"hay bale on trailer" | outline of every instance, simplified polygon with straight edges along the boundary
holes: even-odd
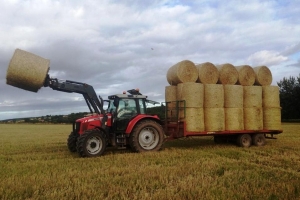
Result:
[[[264,107],[263,110],[263,129],[270,130],[282,130],[281,123],[281,107]]]
[[[177,102],[177,86],[166,86],[165,89],[165,102],[169,102],[167,104],[168,110],[166,112],[167,118],[176,119],[177,117],[176,100]]]
[[[279,87],[277,86],[262,86],[262,106],[265,107],[280,107],[279,89]]]
[[[204,84],[204,107],[207,108],[223,108],[224,106],[224,90],[223,85],[219,84]]]
[[[272,81],[272,74],[269,68],[265,66],[258,66],[253,68],[255,73],[255,85],[266,86],[267,86],[271,85]]]
[[[203,107],[203,101],[204,89],[204,85],[200,83],[186,82],[188,83],[181,83],[177,85],[177,100],[185,100],[186,107],[189,108]]]
[[[6,83],[13,86],[29,91],[36,92],[43,86],[49,70],[50,60],[41,57],[31,53],[18,49],[16,49],[7,69],[6,79]]]
[[[243,86],[239,85],[224,85],[224,107],[227,108],[243,108]]]
[[[219,72],[219,76],[218,83],[221,84],[228,84],[232,85],[236,84],[236,83],[238,79],[238,72],[234,66],[232,64],[226,63],[227,64],[218,65],[216,66]]]
[[[243,93],[244,99],[243,103],[245,108],[260,107],[262,107],[262,87],[260,86],[243,86]]]
[[[167,74],[167,80],[170,85],[176,85],[180,83],[191,82],[196,82],[198,78],[198,71],[194,63],[188,60],[184,60],[174,65],[168,69]]]
[[[185,117],[183,120],[186,124],[186,130],[189,132],[200,132],[205,130],[204,121],[204,109],[202,108],[196,107],[198,108],[186,108],[185,110]],[[182,111],[181,114],[181,115],[184,114]],[[183,117],[182,115],[181,117]]]
[[[227,131],[234,130],[244,130],[244,123],[243,108],[226,108],[224,109],[225,113],[225,130],[229,130]]]
[[[253,69],[253,68],[248,65],[242,65],[240,66],[236,66],[236,68],[238,72],[238,79],[237,84],[245,86],[252,86],[254,84],[255,80],[255,73]]]
[[[219,76],[219,72],[216,66],[213,64],[209,62],[204,62],[206,63],[203,63],[196,65],[198,72],[198,77],[197,82],[205,84],[216,84],[218,81]]]
[[[224,108],[204,108],[204,117],[205,127],[205,131],[224,131],[225,129],[225,117]]]
[[[262,130],[263,128],[263,111],[261,107],[254,107],[250,108],[244,108],[244,129],[247,130]]]

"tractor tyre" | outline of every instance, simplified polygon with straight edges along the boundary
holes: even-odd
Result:
[[[164,140],[164,132],[162,126],[153,120],[143,120],[138,123],[134,128],[130,136],[129,140],[132,151],[139,152],[156,151],[160,150],[163,144]]]
[[[79,135],[75,132],[71,132],[68,138],[67,143],[68,149],[72,152],[76,152],[77,148],[76,150],[76,145],[77,139]]]
[[[258,146],[264,146],[266,144],[266,140],[264,134],[254,134],[252,137],[252,141],[253,145]]]
[[[248,134],[241,134],[243,135],[239,135],[237,138],[237,142],[238,146],[243,147],[250,147],[252,143],[252,139],[250,135]]]
[[[94,157],[99,156],[103,154],[107,146],[107,139],[106,135],[103,131],[96,129],[92,129],[94,130],[89,130],[85,131],[82,135],[78,137],[77,142],[77,150],[78,154],[82,157]]]

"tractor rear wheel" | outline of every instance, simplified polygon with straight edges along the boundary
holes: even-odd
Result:
[[[85,131],[81,136],[80,135],[77,141],[77,151],[81,157],[92,157],[99,156],[103,154],[105,150],[107,145],[107,140],[106,135],[103,131],[96,129],[92,129],[94,130],[89,130]]]
[[[71,132],[68,138],[67,143],[68,149],[72,152],[76,152],[76,141],[77,143],[78,134],[75,132]]]
[[[134,127],[134,128],[130,136],[130,145],[132,150],[136,152],[156,151],[160,150],[164,141],[164,132],[162,126],[156,122],[152,120],[144,120],[140,122]]]
[[[253,145],[258,146],[264,146],[266,144],[266,140],[264,134],[256,134],[252,136],[252,139]]]

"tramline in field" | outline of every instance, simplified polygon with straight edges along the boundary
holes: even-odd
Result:
[[[165,110],[166,116],[165,121],[161,121],[157,115],[148,115],[146,107],[148,103],[155,104],[160,104],[150,100],[137,89],[133,89],[119,94],[108,96],[108,100],[103,100],[100,95],[99,98],[92,86],[81,82],[66,80],[61,80],[48,76],[50,61],[22,50],[17,49],[14,54],[9,65],[7,73],[7,84],[26,90],[36,92],[42,87],[49,87],[55,90],[70,93],[77,93],[82,94],[91,113],[89,116],[76,120],[73,125],[73,129],[69,136],[67,143],[68,147],[71,152],[78,152],[80,156],[85,157],[101,156],[108,146],[118,147],[122,148],[129,147],[134,151],[139,152],[156,151],[160,149],[165,141],[182,137],[197,136],[205,136],[209,135],[213,136],[216,143],[229,140],[236,140],[239,146],[248,147],[252,144],[259,146],[265,145],[265,138],[274,138],[273,135],[281,133],[283,130],[273,130],[261,128],[255,128],[251,130],[246,130],[241,128],[229,130],[226,129],[225,118],[221,118],[213,112],[222,113],[221,116],[226,114],[222,108],[223,103],[215,104],[219,107],[213,108],[203,106],[200,98],[185,99],[184,97],[168,99],[167,88],[166,89],[166,97]],[[171,88],[176,90],[181,83],[190,82],[196,82],[196,80],[190,81],[186,76],[193,73],[186,73],[189,69],[188,65],[184,65],[182,70],[174,68],[182,68],[181,66],[175,64],[168,72],[173,73],[184,72],[186,80],[180,80],[180,76],[176,75],[172,75],[168,80],[171,84]],[[204,117],[209,115],[216,116],[212,119],[218,122],[217,126],[214,124],[204,123]],[[197,93],[201,99],[205,97],[204,93]],[[103,109],[105,102],[107,105],[107,109]],[[195,83],[197,88],[202,83]],[[223,120],[223,124],[218,123]],[[183,89],[185,92],[189,89]],[[173,85],[177,81],[176,86]]]

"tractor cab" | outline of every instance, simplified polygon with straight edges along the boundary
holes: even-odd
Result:
[[[137,90],[132,89],[134,90],[130,90],[126,91],[130,94],[126,94],[126,92],[123,92],[123,94],[120,94],[112,95],[108,97],[109,101],[109,105],[107,109],[107,113],[111,114],[112,122],[112,126],[113,132],[118,133],[124,133],[130,121],[134,118],[140,115],[145,115],[146,113],[146,102],[147,96],[143,95]]]

